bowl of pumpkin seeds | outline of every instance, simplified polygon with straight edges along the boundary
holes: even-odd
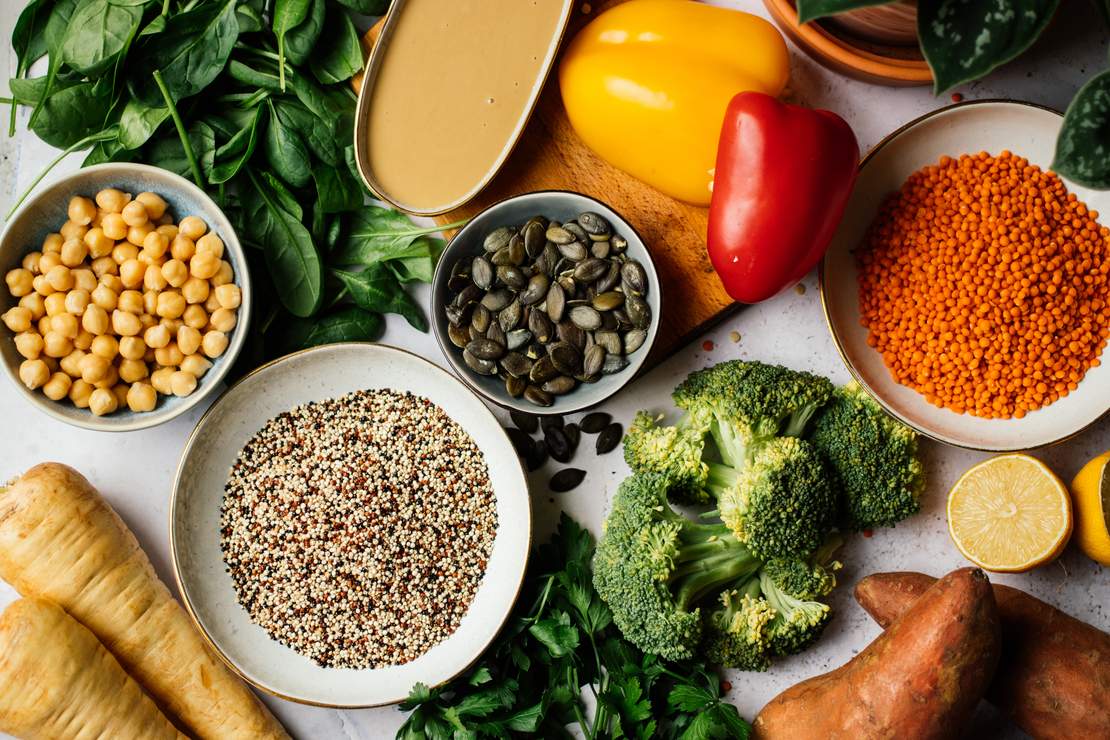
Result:
[[[477,214],[451,240],[439,262],[432,286],[433,327],[444,355],[459,376],[478,393],[501,406],[537,414],[563,414],[589,408],[612,396],[634,377],[645,362],[658,330],[662,297],[657,273],[646,245],[628,222],[605,204],[585,195],[564,191],[540,191],[506,199]]]

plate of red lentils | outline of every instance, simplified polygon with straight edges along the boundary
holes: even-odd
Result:
[[[186,607],[216,652],[249,683],[271,694],[302,703],[335,707],[379,706],[403,701],[413,684],[440,685],[464,671],[491,643],[509,614],[523,578],[531,537],[531,510],[524,472],[504,431],[483,402],[447,371],[409,352],[377,344],[332,344],[297,352],[259,368],[232,386],[203,416],[186,447],[178,469],[171,507],[171,550],[175,572]]]
[[[1104,361],[1110,326],[1110,227],[1110,194],[1084,189],[1050,170],[1061,114],[1032,104],[1004,101],[973,101],[931,112],[893,133],[867,154],[843,221],[820,269],[822,303],[835,342],[850,371],[889,412],[925,435],[950,444],[987,451],[1011,451],[1049,445],[1071,437],[1097,421],[1110,409],[1110,370]]]

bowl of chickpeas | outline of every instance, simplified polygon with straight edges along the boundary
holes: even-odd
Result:
[[[108,431],[130,431],[158,425],[193,408],[218,387],[244,344],[250,313],[250,281],[242,248],[227,217],[202,190],[178,175],[156,167],[130,163],[109,163],[83,169],[56,181],[31,197],[11,218],[0,235],[0,268],[5,278],[0,290],[0,352],[7,373],[27,399],[55,418],[80,427]]]

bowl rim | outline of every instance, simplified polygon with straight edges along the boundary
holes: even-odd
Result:
[[[315,352],[364,347],[407,355],[446,377],[449,381],[460,382],[458,377],[446,369],[410,350],[382,343],[353,341],[325,344],[298,350],[269,361],[250,371],[223,390],[218,397],[201,416],[185,441],[175,470],[168,509],[170,557],[174,581],[183,607],[203,640],[224,665],[248,685],[270,696],[302,705],[334,709],[364,709],[395,706],[404,701],[404,697],[394,701],[363,704],[334,704],[286,695],[256,681],[247,675],[217,646],[198,616],[183,581],[177,546],[176,523],[184,466],[200,432],[221,400],[250,378],[288,360]],[[457,672],[431,688],[436,688],[448,683],[472,668],[496,640],[519,600],[534,546],[535,532],[533,520],[534,512],[527,474],[521,460],[513,454],[514,467],[524,484],[524,500],[527,511],[527,541],[524,562],[512,599],[508,601],[499,619],[499,627],[468,663]],[[467,391],[480,403],[509,448],[513,447],[504,426],[483,402],[483,397],[466,387]]]
[[[250,273],[245,252],[230,218],[207,193],[191,181],[169,170],[144,163],[108,162],[82,168],[48,181],[29,195],[5,223],[0,235],[0,252],[9,239],[12,227],[35,205],[58,190],[90,175],[112,172],[152,173],[154,177],[167,178],[174,188],[184,191],[227,222],[227,231],[220,234],[226,250],[232,254],[237,265],[235,282],[240,288],[242,298],[235,329],[229,336],[229,346],[211,370],[198,380],[198,389],[170,410],[165,408],[134,414],[128,417],[96,416],[90,412],[75,417],[62,413],[55,402],[28,388],[19,380],[18,371],[6,362],[0,363],[20,394],[31,404],[55,419],[76,427],[94,431],[119,433],[142,430],[163,424],[189,411],[211,395],[230,370],[245,343],[251,317],[253,298]]]
[[[544,407],[514,403],[517,399],[503,399],[491,394],[473,381],[468,372],[459,370],[456,360],[452,355],[454,347],[443,334],[438,310],[447,304],[442,291],[435,289],[440,282],[440,272],[449,270],[447,253],[460,237],[464,236],[480,218],[516,200],[553,195],[568,195],[582,198],[603,207],[617,216],[621,227],[629,232],[643,245],[649,272],[659,284],[658,270],[646,241],[624,215],[604,201],[584,193],[563,189],[544,189],[508,196],[490,204],[474,214],[451,238],[439,258],[431,285],[432,293],[430,304],[432,329],[440,350],[452,371],[469,389],[480,397],[502,409],[527,413],[537,416],[553,416],[577,413],[598,406],[614,396],[640,375],[659,333],[661,313],[665,297],[662,293],[662,285],[658,286],[660,311],[655,312],[645,342],[636,353],[638,357],[622,372],[628,375],[610,391],[595,401],[572,404],[562,408]],[[563,397],[573,397],[573,392]]]
[[[831,313],[828,300],[826,282],[826,269],[830,258],[827,251],[818,265],[818,283],[822,312],[827,328],[842,362],[854,380],[882,407],[884,411],[922,436],[933,441],[961,449],[1002,454],[1047,448],[1058,445],[1072,439],[1093,427],[1110,414],[1109,408],[1085,425],[1058,438],[1031,446],[1007,447],[981,446],[953,440],[939,435],[915,423],[898,412],[866,383],[849,358]],[[1004,104],[1043,110],[1062,118],[1064,114],[1053,107],[1033,102],[1006,98],[987,98],[954,103],[925,113],[899,126],[876,143],[860,161],[859,172],[886,146],[909,130],[930,119],[960,108]]]

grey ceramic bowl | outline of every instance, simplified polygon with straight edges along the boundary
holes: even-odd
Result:
[[[661,289],[655,265],[643,240],[626,220],[607,205],[585,195],[563,191],[540,191],[513,197],[492,205],[472,218],[449,243],[439,262],[432,284],[432,323],[440,348],[455,371],[466,384],[482,396],[501,406],[539,415],[572,413],[597,405],[616,393],[637,375],[650,352],[658,331],[662,301]],[[448,339],[445,309],[450,297],[447,285],[453,267],[458,260],[482,253],[484,237],[491,231],[502,226],[520,226],[533,216],[540,215],[555,221],[568,221],[585,211],[592,211],[607,219],[615,232],[628,240],[627,254],[643,264],[648,280],[648,291],[645,297],[653,313],[646,340],[640,349],[628,356],[630,365],[619,373],[603,376],[596,383],[582,384],[566,395],[556,397],[552,407],[539,407],[523,399],[509,396],[501,379],[476,373],[465,364],[461,350]]]
[[[232,331],[228,348],[200,380],[197,389],[187,397],[160,396],[156,408],[149,412],[137,413],[124,409],[99,417],[66,401],[52,401],[39,391],[31,391],[18,379],[18,368],[23,359],[16,350],[10,331],[0,323],[0,354],[5,373],[28,401],[55,418],[76,426],[99,431],[131,431],[155,426],[174,418],[200,403],[217,389],[244,344],[251,311],[251,286],[244,253],[229,220],[211,199],[193,183],[169,171],[147,165],[128,163],[108,163],[85,168],[56,180],[30,197],[6,224],[0,236],[0,270],[4,273],[18,266],[25,254],[39,249],[46,235],[58,229],[67,219],[68,200],[75,195],[92,196],[103,188],[114,187],[128,193],[153,192],[164,198],[176,222],[187,215],[200,216],[225,244],[225,257],[231,264],[242,295],[237,327]],[[4,286],[0,286],[0,314],[17,303]]]

